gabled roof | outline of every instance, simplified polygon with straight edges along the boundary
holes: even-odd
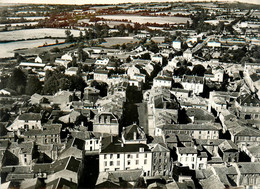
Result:
[[[24,121],[31,120],[41,120],[42,116],[38,113],[24,113],[20,115],[18,119],[21,120],[26,120]]]
[[[238,147],[230,140],[226,140],[219,145],[220,150],[224,152],[227,151],[238,151]]]
[[[198,83],[203,84],[204,82],[204,78],[199,76],[184,75],[182,79],[182,82],[194,83]]]
[[[167,148],[158,143],[156,144],[148,144],[148,145],[150,148],[152,152],[167,152],[171,151]]]
[[[241,163],[237,163],[237,166],[241,174],[255,174],[255,173],[259,174],[260,166],[260,162],[239,162]]]
[[[126,127],[125,128],[122,133],[122,135],[125,139],[126,140],[133,140],[134,138],[134,133],[136,133],[136,139],[146,139],[145,133],[144,132],[138,125],[134,124]]]
[[[51,189],[60,189],[65,188],[76,189],[78,188],[77,184],[67,180],[63,178],[60,178],[60,177],[56,179],[46,183],[46,188]]]
[[[245,102],[247,106],[250,106],[251,102],[253,106],[256,106],[257,104],[260,105],[260,100],[255,97],[257,96],[249,94],[245,94],[243,95],[242,95],[237,98],[237,102],[242,105],[245,105]]]
[[[193,147],[178,147],[177,150],[178,148],[179,154],[197,154],[198,153],[197,149],[196,149]]]

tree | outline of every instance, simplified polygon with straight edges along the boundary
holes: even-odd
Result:
[[[204,68],[205,67],[200,64],[197,65],[196,64],[193,68],[192,73],[193,75],[204,76],[204,74],[206,71],[206,69]]]
[[[42,84],[39,80],[37,76],[30,76],[27,81],[26,90],[25,89],[26,93],[26,94],[31,95],[33,95],[35,93],[41,93],[42,88]]]
[[[20,94],[22,94],[24,91],[26,84],[26,76],[24,72],[20,69],[19,68],[15,68],[12,73],[11,77],[8,80],[8,82],[7,87],[11,89],[15,90]]]

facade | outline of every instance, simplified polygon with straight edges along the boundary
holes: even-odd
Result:
[[[12,125],[10,125],[7,129],[10,131],[18,131],[19,129],[26,130],[31,130],[35,129],[42,130],[41,120],[42,116],[38,113],[24,113],[22,114],[16,118]]]
[[[185,90],[190,90],[194,92],[192,93],[198,95],[203,92],[204,88],[204,78],[199,76],[192,76],[184,75],[181,82],[182,85]]]
[[[94,75],[94,80],[105,82],[108,80],[108,71],[104,70],[95,70]]]
[[[143,175],[146,176],[151,176],[152,172],[151,168],[152,162],[152,153],[148,146],[145,144],[124,144],[124,143],[117,140],[116,141],[116,137],[110,137],[106,138],[102,140],[102,145],[99,156],[99,172],[116,171],[121,170],[125,170],[142,169],[143,171]]]
[[[117,135],[119,134],[119,125],[118,120],[115,115],[109,112],[102,112],[96,115],[95,114],[93,125],[93,130],[94,132],[107,133]]]
[[[171,88],[172,84],[172,78],[168,77],[157,76],[157,77],[153,79],[153,87],[164,87]]]
[[[171,174],[171,169],[170,154],[170,150],[166,147],[158,143],[156,144],[150,144],[148,145],[152,152],[152,175],[150,176],[163,175],[161,176],[166,176]]]

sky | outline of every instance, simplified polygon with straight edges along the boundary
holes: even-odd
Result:
[[[139,0],[0,0],[0,3],[26,3],[45,4],[110,4],[125,3],[132,2],[130,3],[143,2],[156,2],[175,1],[181,1],[179,0]],[[235,1],[251,3],[256,4],[260,4],[260,0],[237,0]],[[232,2],[235,0],[224,0],[227,2]],[[212,1],[210,0],[202,0],[205,1]],[[191,0],[185,0],[187,1],[193,1]],[[221,0],[217,0],[219,1]]]

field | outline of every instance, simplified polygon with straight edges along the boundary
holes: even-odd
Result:
[[[19,23],[5,24],[0,24],[0,27],[4,27],[6,25],[16,26],[29,25],[36,25],[39,23],[37,22],[22,22],[24,23]]]
[[[122,45],[123,43],[127,44],[128,43],[134,43],[140,41],[137,39],[132,38],[134,37],[112,37],[110,38],[105,38],[106,42],[102,43],[102,46],[106,47],[110,47],[114,45],[118,45],[116,44]]]
[[[53,39],[38,39],[40,40],[35,40],[21,41],[5,43],[0,43],[0,47],[1,51],[0,52],[0,58],[11,57],[15,56],[14,55],[14,51],[15,49],[32,48],[40,46],[44,44],[45,43],[50,44],[54,44],[55,42],[55,40]],[[59,42],[64,42],[64,40],[59,40]],[[36,48],[39,49],[45,49],[43,48]],[[21,52],[23,52],[22,50]]]
[[[65,33],[66,29],[56,29],[48,28],[45,28],[41,29],[32,29],[20,30],[10,31],[0,32],[0,39],[3,40],[8,40],[8,41],[12,40],[31,39],[48,37],[50,36],[55,38],[56,37],[65,37]],[[79,36],[79,30],[70,30],[73,35],[77,37]]]
[[[45,17],[41,17],[40,16],[36,17],[9,17],[7,18],[12,20],[13,19],[19,19],[24,18],[26,20],[36,20],[45,19]]]
[[[168,23],[171,24],[186,23],[187,21],[191,22],[191,20],[190,18],[182,17],[171,17],[153,16],[147,16],[129,15],[103,15],[97,17],[102,17],[106,19],[119,20],[126,19],[132,22],[137,22],[141,24],[147,23],[148,22],[153,23],[164,24]]]

